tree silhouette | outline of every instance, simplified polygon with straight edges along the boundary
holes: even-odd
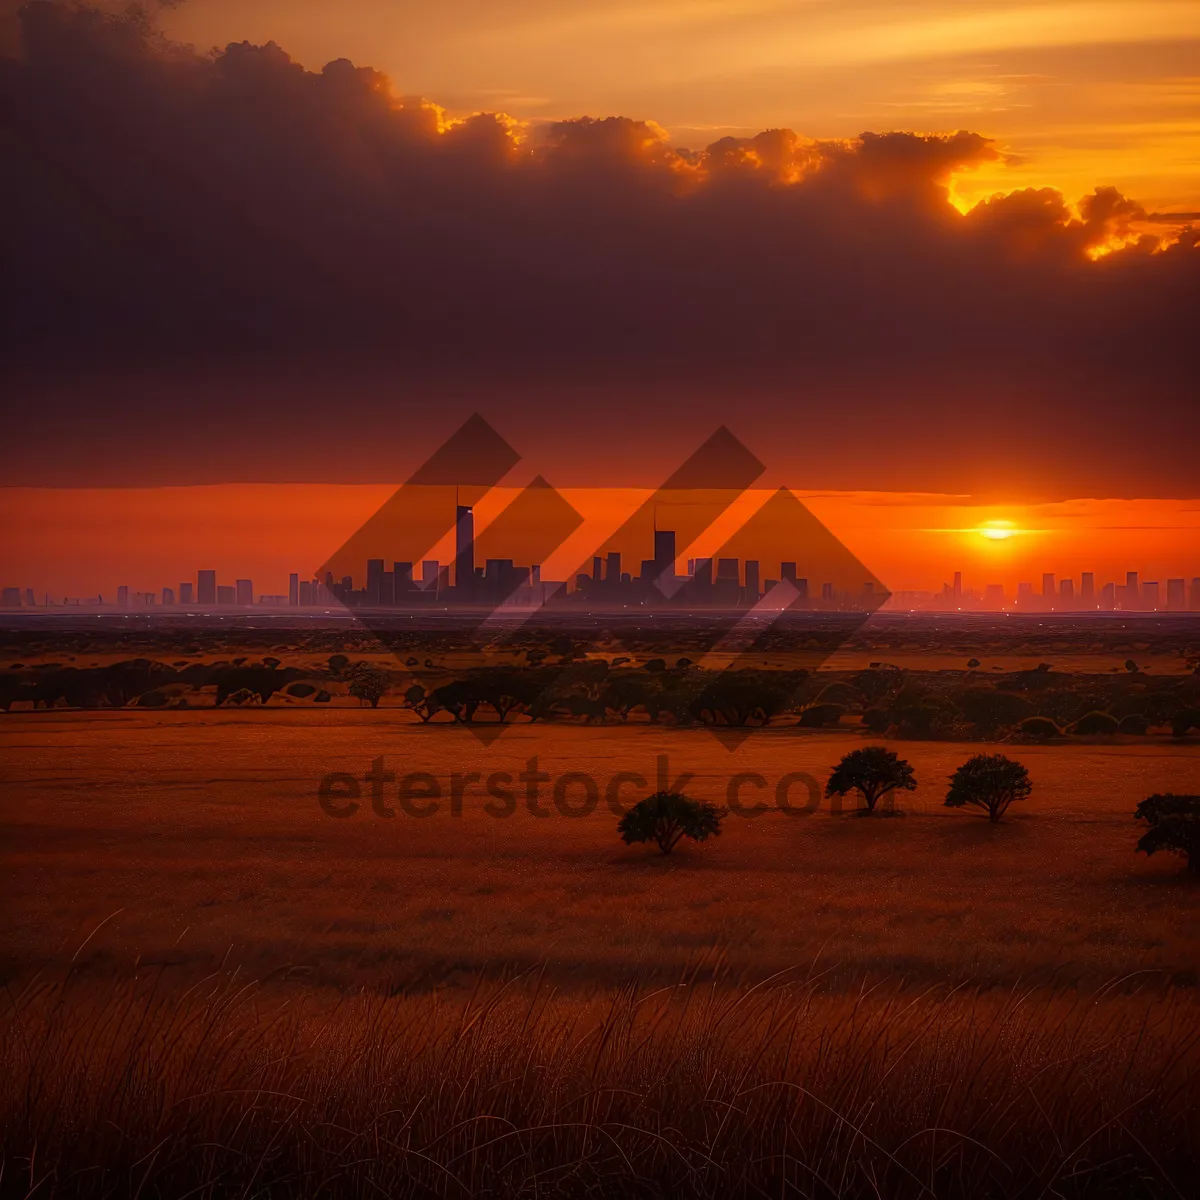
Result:
[[[1178,795],[1169,793],[1152,795],[1139,804],[1135,812],[1135,819],[1146,821],[1150,827],[1137,843],[1137,850],[1152,855],[1161,849],[1185,856],[1189,873],[1200,876],[1200,795]]]
[[[1042,716],[1031,716],[1021,721],[1019,725],[1019,731],[1022,736],[1029,738],[1040,739],[1061,737],[1061,730],[1050,718]]]
[[[1174,715],[1171,720],[1172,735],[1177,738],[1183,738],[1191,728],[1200,726],[1200,710],[1194,709],[1181,708]]]
[[[974,755],[958,768],[952,777],[945,803],[946,807],[961,807],[971,805],[985,810],[993,823],[998,822],[1013,802],[1027,798],[1033,789],[1025,766],[1000,754],[992,755]]]
[[[986,686],[967,687],[954,697],[959,709],[980,733],[987,734],[1015,725],[1034,714],[1033,705],[1019,694]]]
[[[724,811],[705,801],[694,800],[680,793],[659,791],[642,800],[621,818],[618,824],[618,831],[625,843],[630,844],[654,841],[664,855],[670,854],[681,839],[687,837],[698,842],[720,834],[720,826],[725,815]]]
[[[499,670],[490,670],[480,674],[477,682],[481,698],[494,709],[501,723],[505,722],[509,713],[528,706],[537,698],[538,692],[536,682],[514,672]]]
[[[1079,718],[1071,728],[1070,732],[1082,736],[1107,735],[1116,734],[1119,724],[1116,718],[1107,713],[1099,711],[1092,711]]]
[[[868,746],[852,751],[844,756],[830,776],[825,789],[825,797],[844,796],[852,790],[858,791],[863,798],[868,812],[874,812],[880,799],[897,789],[914,790],[917,785],[911,764],[883,746]]]
[[[428,723],[442,708],[441,704],[419,683],[413,683],[404,694],[404,706],[417,713],[422,723]]]
[[[823,728],[837,725],[845,712],[844,705],[832,703],[816,703],[802,710],[799,717],[798,726],[806,728]]]
[[[360,662],[352,669],[348,690],[349,694],[360,701],[369,703],[372,708],[377,708],[380,700],[387,694],[390,688],[390,681],[386,672],[380,668],[365,662]]]
[[[456,723],[469,724],[473,722],[475,714],[484,699],[475,680],[468,679],[452,681],[436,689],[432,695],[432,699],[439,706],[452,714]]]
[[[602,696],[606,711],[611,711],[617,714],[623,722],[627,720],[632,710],[638,706],[644,704],[650,690],[644,681],[634,676],[620,675],[611,679],[606,683]]]

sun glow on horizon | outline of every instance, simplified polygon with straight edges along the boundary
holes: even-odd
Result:
[[[1022,532],[1016,528],[1013,522],[1005,520],[988,520],[979,526],[977,532],[986,539],[993,541],[1005,541]]]

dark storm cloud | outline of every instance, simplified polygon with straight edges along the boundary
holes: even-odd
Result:
[[[84,444],[121,429],[127,458],[161,461],[171,440],[188,442],[205,461],[195,477],[270,477],[237,452],[219,452],[213,426],[236,419],[249,440],[290,428],[283,448],[297,471],[306,470],[319,409],[294,378],[457,379],[468,392],[491,388],[523,419],[562,419],[553,388],[588,388],[588,407],[611,386],[613,414],[658,394],[668,416],[720,410],[744,393],[789,436],[858,434],[871,467],[853,483],[978,488],[963,460],[971,445],[990,479],[1001,460],[1040,438],[1035,465],[1010,464],[1009,478],[1045,479],[1057,458],[1109,473],[1134,459],[1143,493],[1155,453],[1177,489],[1183,443],[1196,431],[1194,341],[1200,257],[1193,232],[1160,254],[1150,236],[1092,263],[1087,252],[1134,233],[1147,214],[1112,189],[1100,188],[1073,211],[1057,191],[1029,189],[989,200],[964,217],[947,201],[949,176],[998,155],[982,135],[865,134],[853,143],[817,143],[781,129],[717,142],[704,151],[675,150],[656,126],[623,118],[581,119],[525,130],[491,114],[452,124],[421,99],[398,100],[385,77],[341,59],[309,73],[276,46],[232,45],[208,57],[162,43],[140,24],[38,2],[23,10],[23,55],[3,62],[6,272],[5,354],[21,401],[7,418],[10,436],[40,459],[16,477],[42,479],[49,444],[71,477],[110,479]],[[959,463],[948,478],[893,477],[886,465],[893,452],[919,456],[923,445]],[[371,421],[380,398],[366,390],[338,400],[347,422]],[[810,417],[804,394],[838,398]],[[371,478],[396,478],[366,451]],[[158,392],[133,380],[170,380]]]

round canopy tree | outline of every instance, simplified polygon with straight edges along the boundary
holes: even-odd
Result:
[[[883,746],[866,746],[846,754],[831,774],[825,789],[826,797],[843,796],[853,790],[861,794],[868,812],[874,812],[880,799],[896,790],[914,790],[917,785],[911,764]]]
[[[351,671],[348,693],[359,700],[360,704],[367,703],[373,708],[377,708],[380,701],[390,690],[390,678],[385,670],[365,662],[359,662]]]
[[[1165,850],[1185,856],[1189,873],[1200,876],[1200,795],[1154,794],[1140,803],[1135,812],[1136,819],[1147,822],[1149,828],[1138,841],[1137,850],[1151,855],[1160,850]]]
[[[617,828],[624,842],[630,844],[654,841],[664,855],[670,854],[681,839],[686,837],[699,842],[720,834],[720,826],[726,812],[707,802],[692,799],[680,793],[659,791],[642,800],[622,816]]]
[[[973,806],[985,810],[991,822],[998,822],[1013,802],[1027,798],[1033,789],[1025,766],[1001,754],[991,755],[980,754],[972,757],[959,767],[951,778],[951,784],[944,803],[948,807]]]

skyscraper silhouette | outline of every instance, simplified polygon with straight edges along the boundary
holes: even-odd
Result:
[[[655,574],[660,577],[665,574],[673,575],[676,556],[676,535],[674,530],[656,530],[654,532],[654,554]]]
[[[382,584],[385,571],[384,559],[367,559],[366,570],[366,603],[373,606],[378,605],[382,602]]]
[[[456,510],[455,537],[455,585],[459,600],[465,600],[471,597],[475,589],[474,533],[473,508],[469,506],[457,505]]]
[[[757,603],[760,595],[760,564],[758,560],[748,559],[745,564],[745,590],[746,602],[751,606]]]
[[[199,570],[197,576],[197,602],[202,605],[211,605],[217,602],[216,570]]]
[[[621,580],[621,557],[620,552],[609,552],[607,556],[605,580],[606,590],[615,591],[619,588]]]

